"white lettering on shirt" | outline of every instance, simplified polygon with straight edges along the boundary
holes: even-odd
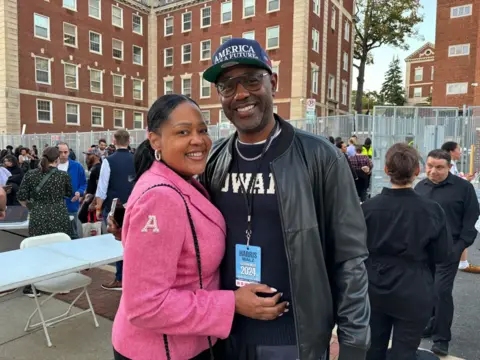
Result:
[[[154,234],[159,232],[159,230],[158,228],[156,216],[152,215],[148,215],[148,220],[146,224],[141,231],[141,232],[145,233],[149,231],[148,230],[152,229]]]
[[[220,191],[225,193],[230,191],[230,179],[232,185],[231,190],[233,194],[243,193],[241,186],[242,183],[245,190],[246,190],[250,182],[253,173],[232,173],[227,175],[224,185]],[[256,194],[269,195],[275,195],[275,184],[273,174],[270,173],[267,177],[262,174],[257,174],[254,185],[254,191]]]

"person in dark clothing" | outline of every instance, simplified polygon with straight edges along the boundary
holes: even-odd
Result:
[[[6,187],[7,186],[11,187],[7,195],[7,205],[10,206],[19,205],[17,198],[17,193],[24,177],[24,172],[19,166],[18,161],[16,157],[12,155],[8,155],[3,159],[3,163],[5,167],[11,174],[6,183]]]
[[[74,150],[70,148],[69,151],[69,159],[72,160],[76,161],[76,155],[74,151],[72,151]]]
[[[82,153],[86,155],[86,163],[87,167],[90,172],[87,184],[87,188],[85,193],[85,197],[84,201],[81,206],[78,217],[79,217],[79,221],[83,224],[88,222],[88,213],[95,213],[95,203],[94,201],[100,175],[101,163],[101,157],[97,149],[90,148],[85,152]]]
[[[358,178],[358,177],[355,171],[352,167],[350,162],[348,161],[347,148],[346,144],[342,141],[340,141],[336,143],[336,147],[340,149],[340,150],[344,155],[350,168],[352,175],[353,178],[356,182]]]
[[[474,242],[477,235],[475,225],[480,213],[479,205],[473,185],[467,181],[450,173],[451,163],[451,155],[443,150],[433,150],[428,154],[426,166],[427,178],[418,183],[415,189],[419,194],[440,204],[446,214],[448,226],[453,240],[453,248],[450,256],[444,263],[435,265],[435,292],[436,298],[434,314],[424,332],[424,337],[432,336],[433,343],[432,350],[435,354],[444,356],[448,355],[449,342],[451,341],[451,328],[454,312],[454,308],[452,292],[462,252]]]
[[[333,136],[329,136],[328,139],[331,144],[335,145],[335,138],[334,140]]]
[[[355,172],[357,177],[355,180],[356,190],[357,188],[357,193],[361,202],[365,201],[367,199],[369,184],[370,186],[371,171],[374,165],[367,155],[362,155],[362,145],[355,145],[355,155],[348,158],[350,164],[352,168]]]

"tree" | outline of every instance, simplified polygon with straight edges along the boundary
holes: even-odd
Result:
[[[403,106],[405,103],[405,93],[404,89],[402,85],[402,72],[400,66],[400,61],[398,57],[394,57],[392,61],[389,65],[389,68],[385,75],[385,80],[382,86],[380,94],[384,99],[387,104],[399,106]]]
[[[418,37],[418,32],[415,28],[416,25],[423,21],[423,16],[417,13],[421,6],[418,0],[356,0],[355,29],[355,40],[354,57],[357,62],[353,65],[358,69],[359,73],[357,80],[357,92],[355,106],[356,111],[361,113],[365,71],[366,64],[373,64],[373,58],[371,51],[384,45],[398,47],[406,50],[408,47],[406,40],[411,37]]]
[[[368,91],[363,94],[362,99],[362,112],[366,112],[368,110],[372,111],[375,106],[377,106],[384,105],[385,101],[384,102],[383,96],[376,91]],[[352,98],[356,98],[357,91],[353,89],[352,94]],[[353,107],[352,110],[354,110]]]

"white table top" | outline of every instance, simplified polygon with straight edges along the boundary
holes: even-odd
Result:
[[[29,226],[29,222],[28,220],[23,222],[7,223],[0,223],[0,231],[3,230],[27,230]]]

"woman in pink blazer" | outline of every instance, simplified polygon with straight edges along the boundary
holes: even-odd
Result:
[[[124,249],[123,292],[119,308],[114,322],[112,338],[116,360],[194,360],[213,359],[212,347],[218,338],[227,338],[230,333],[234,312],[257,319],[273,320],[285,311],[285,303],[277,304],[281,294],[268,298],[257,297],[256,292],[273,293],[277,290],[259,284],[246,286],[236,291],[219,291],[219,267],[224,255],[226,227],[222,214],[211,204],[207,193],[193,177],[203,172],[211,145],[207,127],[197,104],[189,98],[179,95],[165,95],[157,100],[149,111],[148,118],[149,138],[136,150],[135,165],[137,172],[136,184],[128,202],[122,232],[122,238]]]

